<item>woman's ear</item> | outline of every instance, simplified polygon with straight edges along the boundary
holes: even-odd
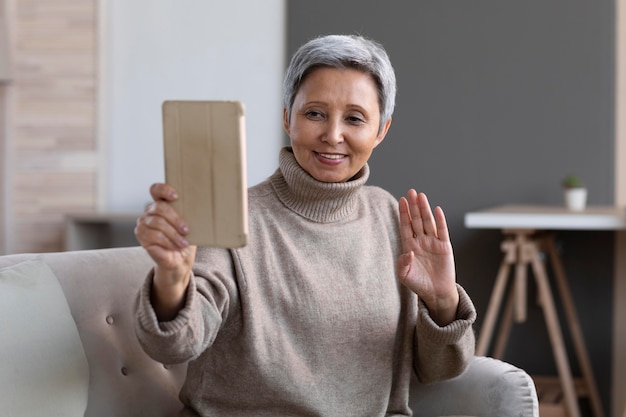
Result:
[[[393,118],[389,118],[383,126],[378,135],[374,146],[378,146],[384,139],[390,127]]]

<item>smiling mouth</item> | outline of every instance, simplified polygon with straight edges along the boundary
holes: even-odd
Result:
[[[334,160],[338,160],[343,158],[347,155],[342,154],[338,154],[322,153],[316,153],[320,156],[324,158]]]

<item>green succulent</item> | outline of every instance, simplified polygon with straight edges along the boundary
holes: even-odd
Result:
[[[579,176],[573,174],[569,174],[571,175],[567,175],[561,182],[561,185],[565,188],[583,188],[584,184],[582,180]]]

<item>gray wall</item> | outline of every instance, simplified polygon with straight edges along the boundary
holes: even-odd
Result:
[[[468,230],[463,225],[463,213],[496,205],[513,203],[536,204],[563,204],[559,180],[568,173],[581,174],[590,189],[590,204],[613,204],[614,170],[613,88],[614,84],[614,5],[612,0],[517,0],[429,1],[319,0],[315,2],[288,1],[288,54],[312,36],[331,33],[359,33],[382,42],[388,51],[397,73],[399,90],[393,124],[385,142],[377,148],[371,160],[372,174],[370,183],[383,186],[398,197],[412,187],[427,193],[433,205],[441,205],[446,211],[456,256],[459,282],[470,292],[479,312],[477,327],[479,331],[500,259],[498,231]],[[607,413],[609,408],[611,325],[613,234],[608,232],[562,232],[558,237],[590,354]],[[535,374],[556,374],[545,326],[531,290],[529,320],[514,327],[505,359]]]

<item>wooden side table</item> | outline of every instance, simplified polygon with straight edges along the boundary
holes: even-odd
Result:
[[[522,322],[526,320],[527,270],[531,269],[538,288],[538,302],[543,312],[558,373],[558,387],[560,391],[554,398],[562,397],[564,404],[544,403],[542,415],[559,415],[559,409],[565,408],[568,417],[581,417],[577,398],[584,394],[588,395],[594,416],[603,417],[604,413],[577,315],[563,266],[555,245],[555,230],[620,230],[626,228],[626,209],[611,207],[598,207],[579,212],[569,211],[562,207],[520,206],[503,206],[465,214],[465,226],[471,228],[501,229],[504,236],[501,247],[504,254],[496,280],[478,341],[476,354],[487,355],[511,270],[514,269],[514,280],[511,286],[493,353],[493,357],[502,357],[513,321]],[[561,299],[582,375],[581,380],[573,378],[560,324],[542,253],[547,253],[557,285],[557,295]],[[543,389],[554,391],[554,381],[546,378],[535,378],[539,395]]]
[[[65,251],[78,250],[108,248],[112,247],[133,246],[139,245],[134,235],[134,228],[141,213],[104,213],[80,213],[70,214],[66,216],[65,228]]]

